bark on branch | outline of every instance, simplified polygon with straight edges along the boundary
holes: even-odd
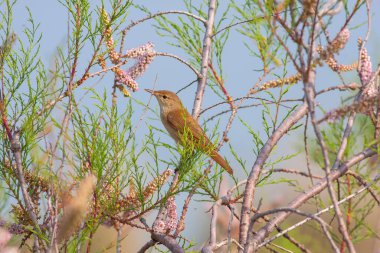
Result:
[[[355,165],[363,160],[376,154],[376,147],[373,146],[359,153],[341,165],[337,170],[332,172],[329,176],[329,181],[331,182],[337,179],[346,173],[349,168]],[[272,232],[276,225],[278,225],[286,219],[290,214],[289,212],[282,212],[270,221],[263,227],[258,230],[255,234],[252,239],[253,249],[256,249],[259,244]],[[320,181],[307,191],[296,198],[288,204],[288,207],[295,209],[304,204],[308,200],[318,194],[322,191],[327,188],[327,180],[326,178]]]
[[[213,28],[215,17],[216,8],[217,0],[210,0],[209,4],[208,19],[206,23],[206,29],[203,41],[202,57],[201,66],[201,76],[198,80],[198,85],[194,102],[192,114],[195,119],[199,118],[198,117],[200,112],[203,99],[204,92],[206,85],[207,79],[208,65],[210,57],[211,47],[212,42]]]
[[[262,170],[263,166],[272,150],[278,142],[289,130],[293,125],[297,123],[300,119],[304,117],[308,111],[308,106],[305,103],[294,112],[294,113],[285,120],[283,122],[268,140],[261,150],[251,171],[247,181],[245,189],[241,214],[239,233],[239,244],[244,245],[246,244],[247,240],[250,217],[251,208],[254,198],[255,191],[256,187],[256,183]]]

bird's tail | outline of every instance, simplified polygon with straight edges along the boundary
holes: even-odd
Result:
[[[218,152],[214,150],[211,154],[211,158],[223,168],[230,174],[233,175],[233,171],[229,164],[227,162]]]

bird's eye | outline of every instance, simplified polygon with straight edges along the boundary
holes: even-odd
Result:
[[[169,98],[165,95],[163,95],[163,98],[165,99]]]

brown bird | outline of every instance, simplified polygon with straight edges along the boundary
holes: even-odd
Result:
[[[195,148],[207,153],[210,157],[222,167],[230,174],[233,174],[232,168],[229,165],[216,150],[214,146],[208,138],[198,123],[190,114],[186,109],[177,95],[171,91],[163,90],[154,91],[149,89],[144,89],[153,95],[157,98],[160,108],[160,116],[163,124],[173,139],[178,143],[185,146],[184,139],[191,141]],[[189,133],[191,134],[191,138],[188,136],[183,136]]]

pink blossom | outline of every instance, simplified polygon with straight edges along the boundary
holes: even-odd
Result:
[[[157,233],[165,233],[165,222],[161,220],[156,220],[153,225],[153,231]]]
[[[127,73],[134,79],[135,79],[143,74],[146,70],[148,66],[153,60],[154,57],[153,54],[149,54],[142,56],[138,57],[138,59],[137,63],[130,68],[128,69]]]
[[[138,85],[137,83],[128,72],[119,68],[116,72],[115,70],[116,76],[116,82],[123,84],[131,88],[132,91],[137,91],[138,89]]]
[[[167,230],[172,231],[176,228],[178,219],[177,216],[177,212],[176,208],[177,208],[174,197],[169,197],[167,201],[166,208],[167,206],[167,215],[166,226]]]
[[[338,43],[342,49],[345,46],[348,41],[350,37],[350,33],[349,29],[346,28],[344,29],[339,33],[337,37],[337,41],[339,41],[339,43]]]
[[[124,57],[129,58],[136,58],[147,55],[149,53],[153,53],[154,51],[154,44],[150,42],[149,42],[145,44],[136,48],[131,49],[126,52],[124,56]]]
[[[138,85],[135,79],[142,75],[146,70],[149,64],[153,61],[155,54],[154,47],[153,43],[149,42],[137,48],[128,50],[123,57],[137,59],[137,62],[131,67],[127,71],[123,70],[119,67],[114,70],[116,77],[116,81],[121,84],[128,86],[132,91],[138,91]]]
[[[361,50],[360,57],[361,62],[359,70],[359,76],[363,86],[367,85],[371,79],[372,75],[372,64],[366,48],[364,48]]]

